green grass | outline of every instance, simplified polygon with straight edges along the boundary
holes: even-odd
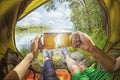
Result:
[[[15,34],[21,33],[25,33],[29,32],[34,33],[40,33],[45,30],[47,30],[47,26],[42,26],[38,27],[25,27],[27,28],[16,27],[15,32]]]
[[[25,47],[23,46],[21,50],[20,51],[20,52],[24,58],[28,53],[30,51]]]
[[[106,42],[107,38],[101,29],[97,29],[95,30],[94,30],[92,35],[91,36],[92,39],[96,46],[102,49],[104,46]]]

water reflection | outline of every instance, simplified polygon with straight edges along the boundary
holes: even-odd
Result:
[[[30,49],[31,40],[35,37],[41,33],[34,33],[28,32],[26,33],[19,33],[15,35],[15,38],[17,49],[20,51],[24,48],[28,50]]]

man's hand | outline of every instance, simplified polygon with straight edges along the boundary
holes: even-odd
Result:
[[[33,39],[32,38],[31,44],[31,48],[30,52],[33,53],[33,54],[35,58],[38,54],[38,51],[42,52],[43,48],[42,41],[41,42],[42,35],[40,35],[38,36]]]
[[[72,43],[73,47],[77,48],[81,48],[82,49],[90,52],[91,48],[93,48],[95,45],[92,40],[87,34],[81,32],[77,32],[73,34]]]

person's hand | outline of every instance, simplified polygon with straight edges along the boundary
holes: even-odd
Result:
[[[42,52],[43,48],[42,41],[41,42],[42,35],[40,35],[31,40],[31,48],[30,52],[33,53],[34,57],[36,57],[38,53],[38,51]]]
[[[94,47],[95,45],[92,40],[87,34],[80,32],[76,32],[75,34],[74,32],[72,39],[72,43],[73,47],[77,48],[81,48],[82,49],[90,52],[90,49]]]

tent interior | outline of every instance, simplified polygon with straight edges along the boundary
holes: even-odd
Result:
[[[0,14],[0,59],[2,59],[5,55],[7,51],[7,53],[11,52],[15,52],[17,53],[19,58],[22,59],[24,58],[18,50],[16,46],[15,37],[15,26],[17,22],[34,10],[45,3],[46,3],[50,0],[28,0],[30,1],[24,0],[0,0],[0,5],[1,9]],[[104,17],[103,24],[103,29],[107,34],[107,39],[105,44],[103,48],[103,49],[107,54],[112,56],[116,58],[120,56],[120,0],[97,0],[98,3],[102,11],[101,12]],[[113,80],[120,80],[120,75],[119,71],[113,73]],[[5,5],[8,4],[10,5]]]

